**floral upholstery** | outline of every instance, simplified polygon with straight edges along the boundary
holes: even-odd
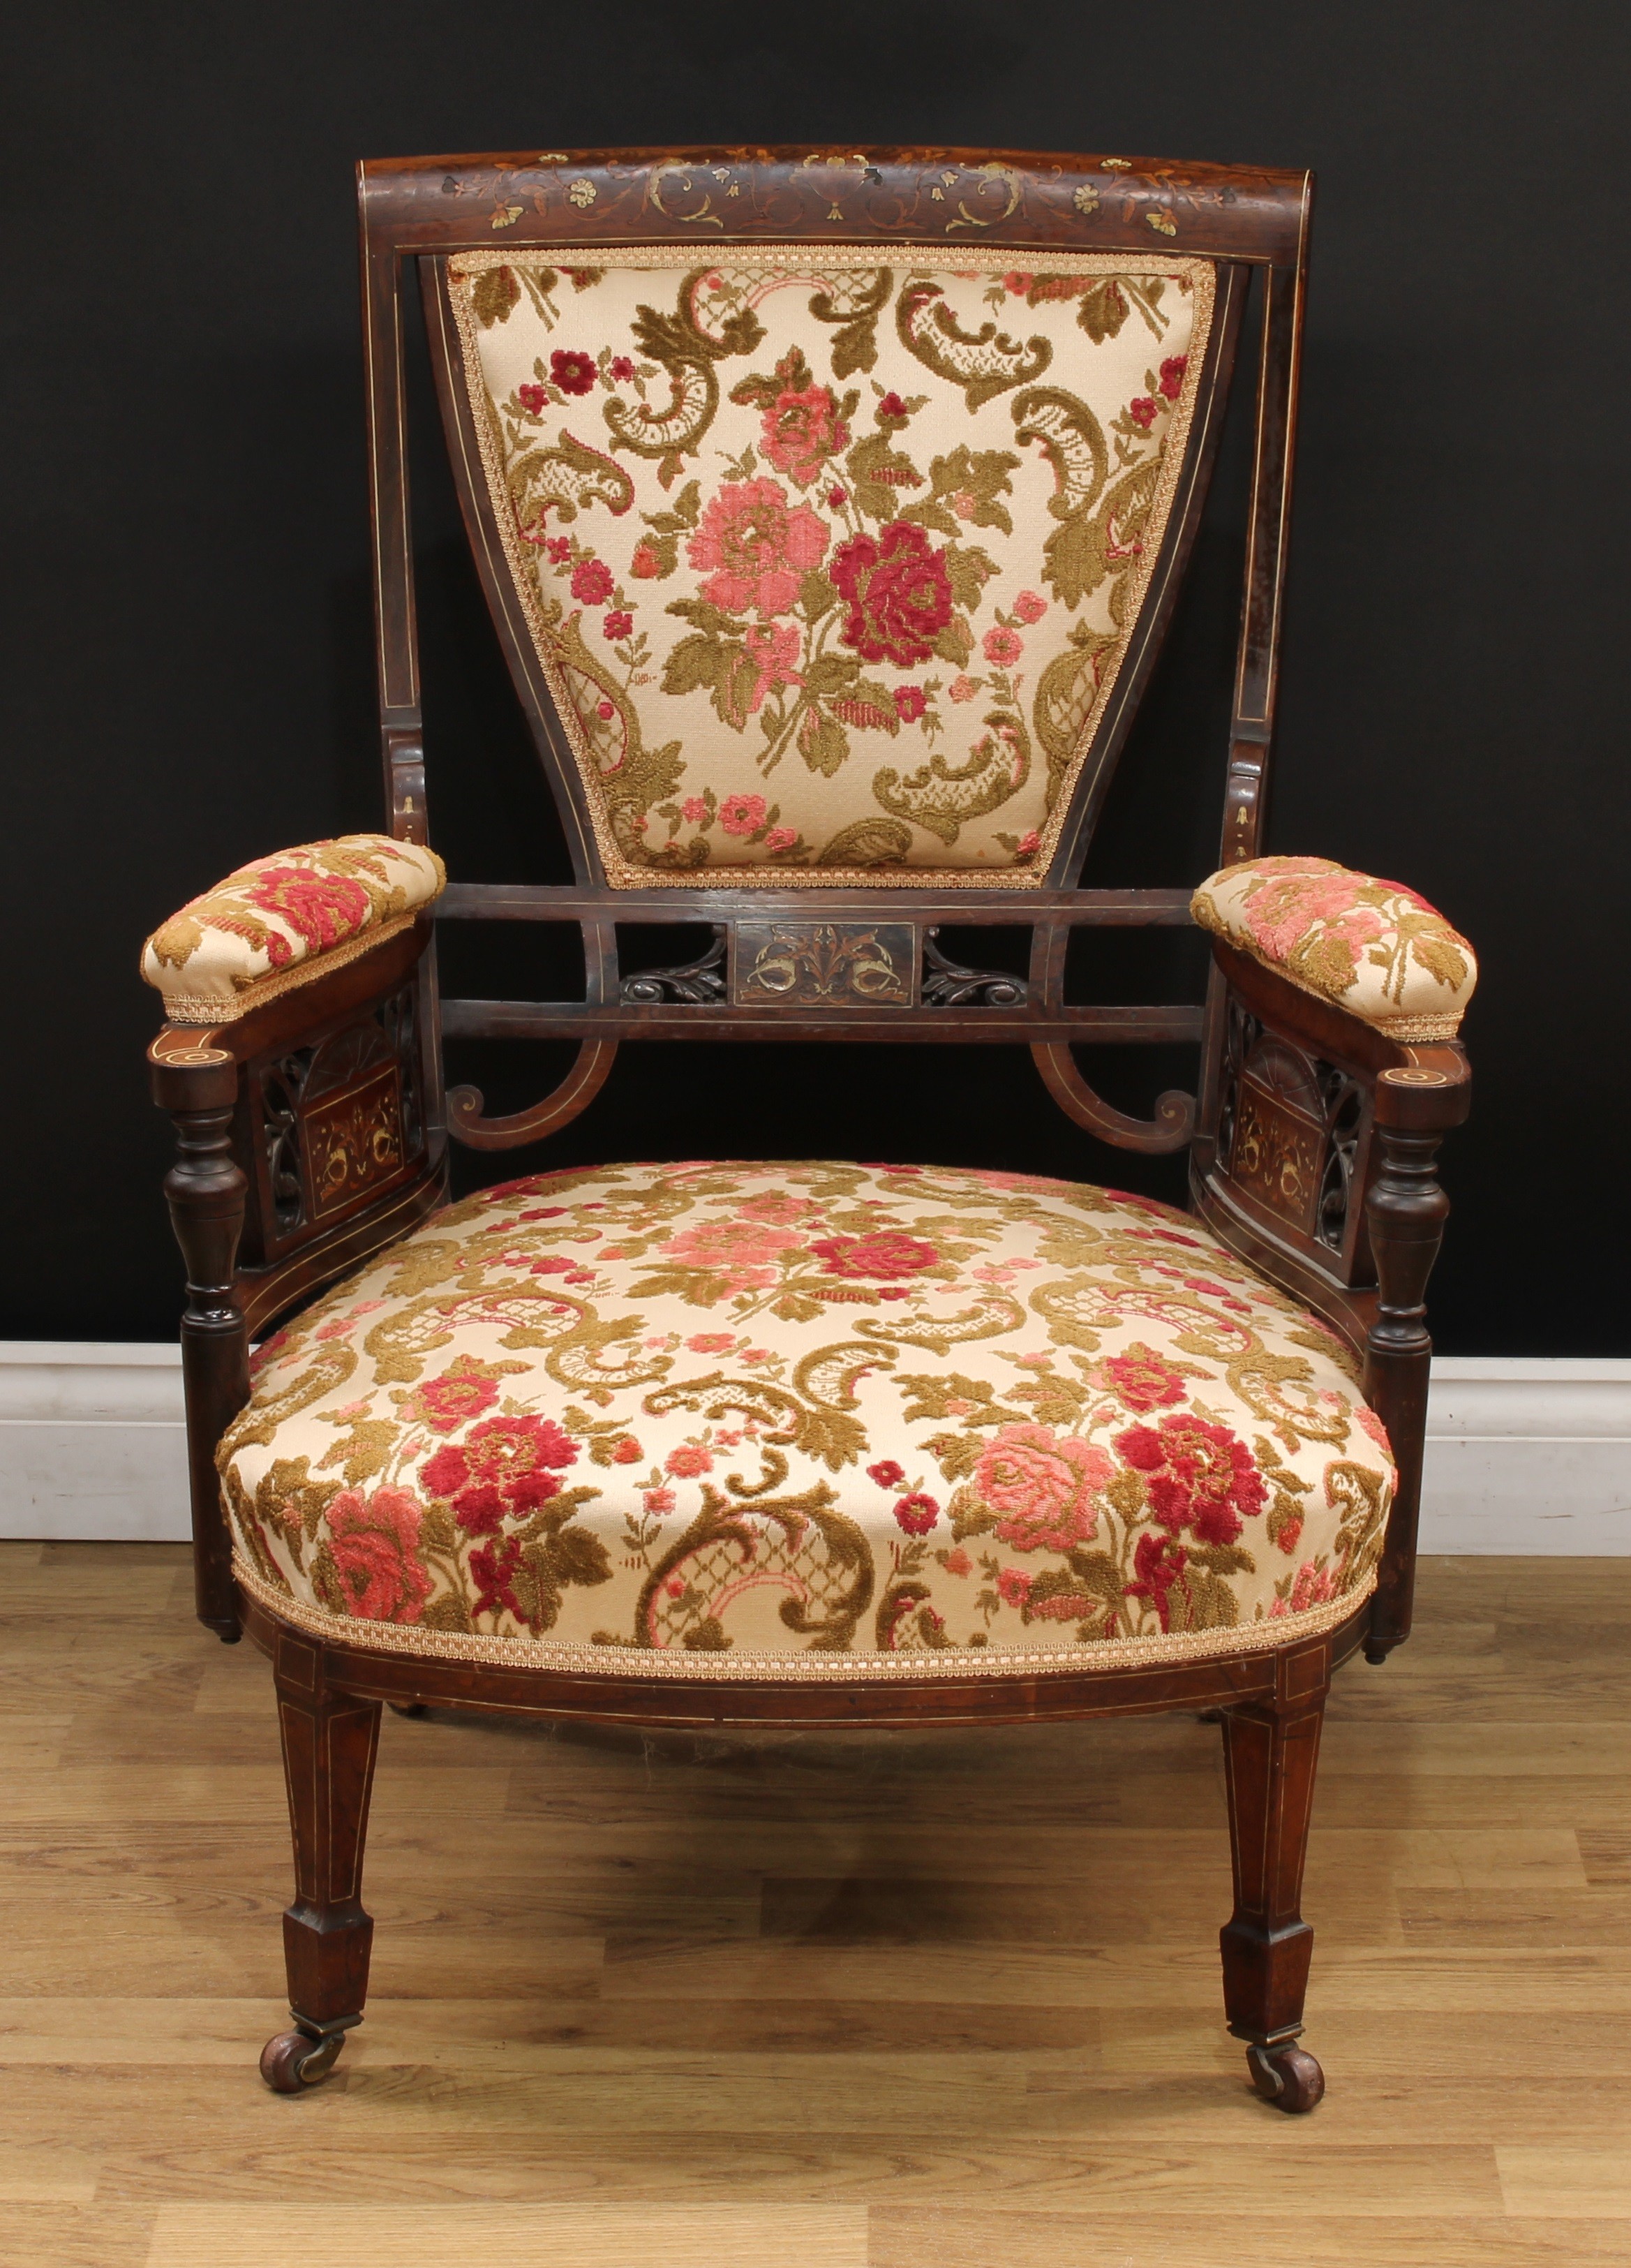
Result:
[[[223,1440],[219,1459],[241,1581],[288,1619],[378,1647],[613,1674],[801,1677],[1084,1669],[1264,1646],[1333,1624],[1372,1588],[1394,1477],[1382,1426],[1361,1400],[1340,1344],[1182,1213],[1116,1192],[1010,1174],[843,1165],[687,1164],[568,1171],[501,1184],[441,1211],[261,1349],[253,1400]]]
[[[1216,873],[1195,892],[1190,909],[1198,924],[1309,991],[1401,1041],[1453,1039],[1478,979],[1473,948],[1427,902],[1412,890],[1321,858],[1280,857],[1251,860]]]
[[[577,266],[582,254],[483,251],[453,257],[449,285],[489,496],[531,633],[581,768],[608,877],[616,885],[693,880],[702,865],[748,881],[838,883],[893,869],[915,882],[1039,880],[1138,615],[1171,508],[1212,317],[1211,263],[1159,254],[1013,255],[986,249],[892,254],[826,246],[760,251],[626,250],[608,268]]]
[[[380,835],[358,835],[296,847],[246,865],[182,909],[147,939],[141,974],[163,994],[167,1016],[174,1022],[217,1024],[235,1020],[262,1002],[375,946],[403,928],[445,887],[445,872],[439,857],[421,845]]]

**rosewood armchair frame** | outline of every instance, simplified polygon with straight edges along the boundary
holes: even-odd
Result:
[[[1297,2038],[1311,1937],[1297,1904],[1323,1701],[1333,1669],[1359,1646],[1377,1662],[1409,1633],[1429,1358],[1423,1295],[1449,1207],[1433,1176],[1439,1138],[1466,1115],[1469,1074],[1458,1044],[1400,1044],[1218,942],[1205,1007],[1071,1005],[1065,998],[1065,951],[1075,926],[1187,924],[1188,893],[1076,887],[1098,808],[1172,613],[1204,503],[1255,272],[1253,464],[1219,864],[1260,852],[1273,734],[1311,185],[1300,173],[1122,158],[893,149],[863,153],[657,151],[372,161],[359,169],[382,754],[392,833],[429,837],[407,460],[406,328],[418,287],[460,504],[498,635],[553,789],[575,869],[570,887],[452,884],[435,918],[556,922],[581,931],[587,981],[581,1001],[442,999],[428,917],[375,951],[221,1027],[166,1026],[151,1050],[156,1099],[174,1115],[180,1152],[165,1187],[188,1278],[183,1335],[200,1619],[229,1642],[246,1628],[275,1660],[298,1881],[285,1926],[295,2029],[270,2043],[263,2068],[287,2092],[326,2073],[364,2004],[370,1928],[357,1891],[379,1706],[439,1705],[671,1726],[1024,1722],[1174,1709],[1221,1712],[1225,1738],[1237,1904],[1222,1937],[1228,2014],[1261,2093],[1288,2110],[1311,2108],[1324,2082]],[[214,1465],[217,1441],[249,1396],[248,1343],[273,1317],[406,1233],[445,1195],[448,1138],[486,1151],[540,1140],[588,1106],[624,1040],[724,1039],[1025,1043],[1060,1107],[1099,1138],[1145,1153],[1190,1147],[1192,1203],[1216,1235],[1333,1327],[1364,1362],[1366,1395],[1389,1429],[1400,1475],[1377,1593],[1325,1638],[1155,1669],[853,1684],[599,1677],[415,1657],[316,1640],[239,1593]],[[1217,306],[1185,464],[1149,595],[1049,870],[1026,888],[612,887],[603,876],[577,772],[517,606],[475,460],[444,282],[451,253],[507,246],[697,246],[968,244],[1147,253],[1153,242],[1216,262]],[[442,1086],[444,1035],[578,1042],[575,1064],[552,1094],[509,1117],[488,1116],[479,1092]],[[1199,1042],[1198,1094],[1165,1094],[1149,1121],[1112,1108],[1084,1080],[1072,1042]],[[712,931],[712,946],[683,967],[620,976],[617,925],[685,923]],[[950,961],[938,930],[1030,924],[1025,978]],[[768,993],[747,949],[775,931],[828,973]],[[889,972],[881,995],[859,996],[830,974],[851,939]]]

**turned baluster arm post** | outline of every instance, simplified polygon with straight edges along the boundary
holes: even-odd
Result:
[[[234,1292],[248,1183],[233,1154],[231,1130],[238,1094],[239,1066],[232,1054],[171,1030],[151,1052],[155,1101],[173,1116],[179,1154],[164,1183],[171,1219],[186,1264],[187,1303],[180,1325],[198,1618],[227,1643],[241,1635],[231,1550],[213,1452],[222,1434],[249,1398],[247,1327]]]
[[[1412,1049],[1414,1063],[1381,1071],[1375,1087],[1376,1136],[1379,1162],[1366,1195],[1366,1219],[1378,1282],[1375,1316],[1366,1340],[1365,1396],[1387,1428],[1398,1466],[1398,1480],[1365,1650],[1368,1660],[1378,1663],[1410,1633],[1432,1341],[1426,1326],[1425,1290],[1439,1250],[1451,1203],[1434,1175],[1443,1135],[1466,1116],[1471,1097],[1466,1060],[1458,1047]]]

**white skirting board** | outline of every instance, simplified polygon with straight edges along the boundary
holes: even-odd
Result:
[[[1434,1361],[1421,1542],[1428,1552],[1631,1556],[1631,1360],[1447,1358]],[[0,1340],[0,1536],[11,1538],[179,1541],[189,1535],[179,1350],[171,1345]]]

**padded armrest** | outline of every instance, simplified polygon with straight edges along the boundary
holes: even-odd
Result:
[[[234,1020],[293,986],[317,979],[404,930],[446,887],[441,858],[422,845],[369,833],[298,846],[248,864],[180,909],[146,940],[141,974],[161,992],[171,1021],[217,1025]]]
[[[1453,1040],[1478,977],[1473,948],[1425,900],[1402,886],[1320,858],[1280,857],[1246,861],[1213,874],[1194,894],[1190,909],[1197,924],[1309,992],[1400,1042]]]

